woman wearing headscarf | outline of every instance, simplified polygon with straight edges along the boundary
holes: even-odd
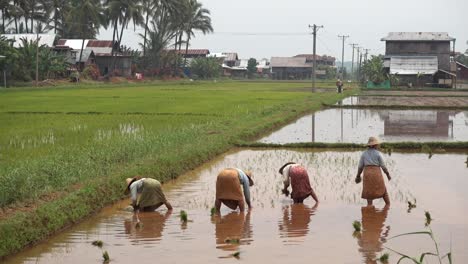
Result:
[[[283,181],[284,187],[282,193],[288,196],[289,194],[288,187],[291,186],[292,192],[291,197],[295,203],[303,203],[304,200],[310,196],[318,203],[319,201],[317,196],[312,188],[310,184],[308,173],[304,167],[294,162],[288,162],[279,169],[279,173],[283,175]]]
[[[233,210],[236,210],[238,206],[242,213],[245,209],[245,203],[249,208],[252,208],[250,196],[250,188],[254,183],[252,179],[252,173],[248,171],[244,171],[240,169],[230,168],[226,168],[219,173],[217,177],[216,184],[216,195],[215,206],[216,212],[220,213],[221,203]]]
[[[132,178],[127,178],[126,181],[127,187],[125,191],[125,195],[130,194],[131,199],[133,208],[135,212],[142,211],[153,211],[160,207],[160,206],[164,204],[168,210],[173,210],[172,206],[167,200],[162,190],[160,182],[154,179],[150,178],[145,178],[136,177]]]
[[[363,181],[363,188],[361,197],[367,200],[368,205],[372,205],[374,199],[384,198],[386,205],[390,205],[390,202],[383,176],[381,170],[383,170],[387,177],[390,182],[391,176],[387,169],[383,158],[381,154],[378,150],[380,143],[377,137],[370,137],[367,145],[368,149],[362,153],[359,163],[358,167],[358,171],[355,180],[356,183]],[[364,171],[363,179],[361,179],[361,175]]]

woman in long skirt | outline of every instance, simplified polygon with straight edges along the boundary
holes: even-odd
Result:
[[[386,205],[390,205],[390,202],[383,176],[381,170],[385,173],[389,181],[391,180],[391,176],[386,167],[385,163],[381,154],[378,150],[380,143],[377,137],[370,137],[367,145],[368,149],[362,153],[359,163],[358,170],[355,180],[356,183],[360,183],[362,179],[361,180],[361,175],[364,171],[363,179],[363,183],[362,198],[367,200],[368,205],[372,205],[374,199],[384,198]]]

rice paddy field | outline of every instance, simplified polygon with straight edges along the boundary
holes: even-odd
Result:
[[[305,83],[192,82],[150,85],[83,87],[66,88],[8,89],[0,92],[0,257],[14,252],[35,241],[40,240],[70,224],[81,221],[83,217],[122,197],[123,179],[135,175],[157,178],[164,182],[177,176],[230,149],[236,141],[254,138],[264,131],[283,124],[307,112],[320,108],[322,104],[333,104],[354,91],[339,95],[333,92],[312,93]]]

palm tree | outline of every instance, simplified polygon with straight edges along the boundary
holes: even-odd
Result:
[[[79,61],[81,61],[84,47],[85,39],[90,38],[94,38],[99,32],[100,27],[102,26],[106,27],[107,26],[104,13],[104,9],[102,5],[100,0],[73,0],[71,11],[68,15],[67,22],[78,37],[79,36],[82,40],[82,48],[81,46]]]
[[[65,37],[65,18],[70,11],[70,7],[71,1],[67,0],[44,0],[45,7],[48,19],[48,29],[53,29],[53,33],[60,35],[60,37]]]
[[[144,28],[143,43],[143,57],[146,53],[146,47],[147,31],[149,30],[148,26],[150,18],[158,20],[155,16],[163,14],[166,12],[168,12],[172,14],[181,8],[182,0],[143,0],[143,10],[145,14]]]
[[[186,15],[184,18],[184,31],[187,37],[186,44],[186,50],[184,58],[184,66],[188,66],[186,64],[189,43],[192,37],[195,37],[195,31],[198,30],[205,34],[213,32],[213,28],[211,23],[210,12],[207,8],[203,8],[202,4],[195,0],[187,0],[187,9]]]
[[[113,24],[113,43],[118,40],[116,45],[113,44],[112,53],[113,58],[114,56],[114,46],[120,47],[122,41],[124,28],[127,28],[129,23],[132,21],[135,29],[137,25],[141,25],[143,22],[143,18],[142,13],[143,7],[141,4],[141,0],[108,0],[107,5],[108,10],[109,22]],[[118,26],[119,22],[121,26],[120,35],[118,31]],[[115,57],[112,61],[112,69],[115,65]]]

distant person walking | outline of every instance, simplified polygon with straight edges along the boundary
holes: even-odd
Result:
[[[252,173],[248,171],[244,172],[244,171],[240,169],[231,168],[227,168],[222,170],[217,177],[216,184],[216,197],[215,204],[216,212],[220,213],[221,203],[233,210],[237,210],[237,206],[242,213],[245,209],[245,203],[249,208],[252,208],[251,202],[250,191],[250,187],[254,185],[252,178]]]
[[[151,178],[146,178],[135,177],[131,178],[127,178],[126,181],[127,187],[125,191],[125,195],[130,194],[131,199],[133,208],[135,212],[142,211],[153,211],[160,207],[160,206],[164,204],[168,210],[173,210],[172,206],[167,200],[162,190],[160,182],[156,180]]]
[[[342,93],[343,82],[339,79],[338,79],[336,83],[337,88],[338,92],[338,93]]]
[[[293,162],[288,162],[279,169],[279,173],[283,175],[283,181],[284,187],[282,193],[289,197],[288,187],[291,186],[292,192],[291,197],[295,203],[303,203],[304,200],[310,196],[318,203],[319,201],[315,193],[310,184],[308,173],[304,167],[300,165]]]
[[[384,198],[386,205],[390,205],[390,201],[385,184],[381,170],[382,169],[387,176],[388,180],[391,181],[391,177],[386,167],[385,163],[381,154],[378,150],[380,143],[377,137],[370,137],[367,145],[368,149],[362,153],[359,163],[358,167],[358,171],[355,180],[356,184],[362,182],[361,175],[364,171],[363,180],[363,188],[361,197],[367,200],[368,205],[372,205],[374,199]]]

